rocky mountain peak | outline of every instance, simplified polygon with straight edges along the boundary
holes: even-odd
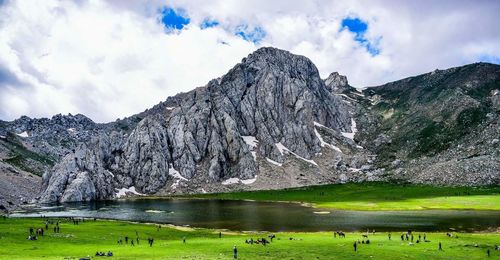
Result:
[[[336,131],[351,132],[351,117],[342,101],[328,91],[315,66],[308,58],[274,48],[261,48],[244,59],[221,78],[210,81],[206,86],[183,94],[173,102],[165,102],[156,106],[155,112],[142,113],[145,117],[126,135],[104,133],[78,151],[62,161],[46,179],[47,188],[41,201],[106,199],[112,197],[113,189],[134,186],[139,192],[154,193],[170,182],[189,182],[202,181],[211,183],[231,179],[247,180],[254,178],[260,171],[259,161],[266,159],[279,163],[285,162],[288,152],[309,161],[321,151],[321,143],[314,131],[315,123]],[[97,183],[105,185],[97,190],[89,187],[98,187]],[[256,144],[249,145],[249,140],[255,140]],[[173,185],[167,189],[175,189],[178,185]],[[176,107],[166,107],[170,103]]]
[[[348,83],[347,77],[343,75],[341,75],[337,72],[333,72],[324,80],[326,88],[331,92],[334,93],[342,93],[348,90],[349,90],[350,87]]]

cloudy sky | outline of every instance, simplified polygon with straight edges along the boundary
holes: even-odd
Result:
[[[23,115],[34,117],[48,117],[58,113],[83,113],[98,122],[107,122],[142,111],[174,94],[190,90],[224,74],[245,56],[262,46],[273,46],[309,57],[316,64],[323,78],[335,70],[347,76],[352,86],[358,87],[371,86],[430,71],[481,61],[500,64],[500,1],[307,1],[232,0],[196,1],[97,1],[28,1],[0,0],[0,120],[11,120]]]

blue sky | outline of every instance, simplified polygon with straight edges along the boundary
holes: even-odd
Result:
[[[364,46],[369,53],[373,56],[379,55],[380,51],[375,45],[379,41],[381,41],[379,37],[375,43],[371,42],[365,37],[365,33],[367,32],[368,28],[368,24],[364,21],[359,18],[355,17],[356,18],[347,17],[342,20],[341,25],[341,30],[346,29],[353,33],[355,35],[355,39],[360,45]]]
[[[183,9],[177,10],[169,7],[165,7],[160,10],[161,18],[161,22],[169,32],[174,29],[181,30],[190,23],[190,19]],[[240,37],[245,40],[256,44],[260,42],[266,35],[266,33],[262,27],[258,26],[250,26],[247,24],[239,24],[234,30],[234,34]],[[214,27],[221,25],[219,21],[209,18],[205,18],[199,26],[203,29]]]
[[[48,117],[58,113],[82,113],[99,122],[107,122],[142,111],[176,93],[189,91],[223,75],[250,53],[263,46],[273,46],[310,58],[323,78],[335,71],[347,76],[350,84],[356,87],[372,86],[431,71],[482,61],[500,64],[500,15],[500,1],[476,0],[404,1],[381,0],[377,1],[352,0],[348,1],[320,0],[264,0],[142,1],[0,1],[0,75],[0,119],[11,120],[25,114],[32,117]]]
[[[177,10],[170,8],[166,7],[161,10],[161,21],[165,28],[170,29],[175,29],[179,30],[183,28],[190,23],[190,20],[182,9],[181,10]]]

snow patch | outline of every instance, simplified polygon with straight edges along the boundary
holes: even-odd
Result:
[[[358,172],[362,170],[358,168],[357,168],[348,168],[349,171],[354,172]]]
[[[241,136],[247,145],[251,147],[253,149],[254,147],[255,149],[258,143],[258,140],[253,136]]]
[[[358,92],[352,92],[352,94],[363,97],[365,97],[365,96],[360,89],[359,91],[358,89]]]
[[[330,148],[338,152],[342,153],[342,151],[337,147],[324,141],[319,132],[315,129],[314,128],[315,134],[320,141],[322,147],[326,147],[325,146]]]
[[[115,177],[115,175],[111,172],[107,170],[106,172],[109,174],[113,177]]]
[[[258,141],[254,136],[241,136],[246,144],[250,147],[250,150],[255,161],[257,161],[257,155],[256,151],[252,151],[257,147]]]
[[[173,166],[169,165],[172,167],[169,167],[168,174],[174,178],[176,179],[180,179],[186,181],[188,181],[188,179],[184,178],[178,171],[173,168]]]
[[[173,165],[169,164],[168,174],[171,176],[175,179],[173,184],[171,186],[172,189],[176,189],[180,182],[181,181],[188,181],[188,179],[184,178],[178,171],[173,168]]]
[[[75,133],[76,131],[76,129],[74,128],[68,128],[67,131],[71,133]]]
[[[290,150],[284,146],[280,141],[279,143],[277,143],[275,144],[277,148],[281,154],[282,155],[284,155],[284,151],[285,152]]]
[[[114,195],[118,198],[122,197],[127,195],[127,193],[131,193],[137,195],[145,195],[136,191],[135,187],[133,186],[132,186],[128,188],[115,189],[117,190],[117,193]]]
[[[344,94],[335,94],[335,95],[344,97],[345,98],[351,101],[356,101],[356,100]]]
[[[275,143],[275,144],[277,148],[283,156],[285,152],[286,153],[290,153],[295,156],[295,157],[303,160],[309,163],[317,166],[317,163],[315,161],[302,157],[299,155],[291,151],[287,148],[280,142],[279,143]]]
[[[222,182],[222,185],[225,185],[236,184],[240,182],[240,179],[238,178],[230,178]]]
[[[26,132],[28,131],[24,131],[24,132],[17,134],[19,136],[25,138],[29,137],[28,133]]]
[[[254,183],[256,180],[257,176],[253,177],[255,178],[243,180],[238,178],[230,178],[222,182],[222,185],[228,185],[242,183],[246,185],[248,185]]]
[[[257,176],[253,176],[255,177],[251,179],[241,180],[241,181],[243,184],[247,185],[251,184],[255,182],[257,178]]]
[[[174,107],[166,107],[165,109],[168,110],[172,110],[176,108]]]
[[[326,127],[326,126],[319,123],[315,121],[313,122],[314,124],[314,126],[322,127],[330,130],[334,131],[334,130],[328,127]]]
[[[266,160],[270,163],[281,167],[282,165],[282,164],[275,161],[266,157]]]
[[[357,131],[356,124],[355,120],[352,117],[351,119],[351,133],[343,132],[340,133],[343,135],[343,136],[352,140],[354,139],[354,135],[355,135]]]

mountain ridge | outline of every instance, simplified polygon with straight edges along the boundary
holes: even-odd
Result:
[[[26,149],[52,158],[56,166],[39,165],[39,170],[44,172],[40,202],[95,200],[115,198],[118,190],[134,187],[139,193],[157,194],[217,192],[238,189],[269,189],[354,181],[384,180],[469,185],[498,184],[498,114],[499,65],[481,63],[427,73],[359,91],[350,86],[345,76],[333,73],[323,80],[309,58],[274,48],[260,48],[245,58],[220,78],[212,80],[205,86],[173,96],[145,111],[114,122],[98,124],[81,115],[67,116],[58,115],[49,120],[31,119],[24,117],[22,121],[0,122],[1,144],[11,139],[18,139]],[[493,146],[475,144],[476,156],[473,162],[467,159],[474,173],[464,173],[466,166],[456,162],[456,174],[465,176],[463,181],[450,179],[453,173],[442,174],[442,165],[470,155],[460,149],[453,156],[455,138],[464,144],[480,125],[487,130],[478,134]],[[436,108],[440,103],[463,108],[464,114],[445,117],[451,130],[467,123],[468,128],[450,137],[437,132],[437,140],[444,140],[441,148],[429,149],[426,143],[435,143],[433,130],[442,126],[432,110],[444,112],[449,110]],[[33,160],[29,158],[19,165],[31,165]],[[406,126],[414,124],[417,132]],[[6,148],[4,153],[13,153]]]

